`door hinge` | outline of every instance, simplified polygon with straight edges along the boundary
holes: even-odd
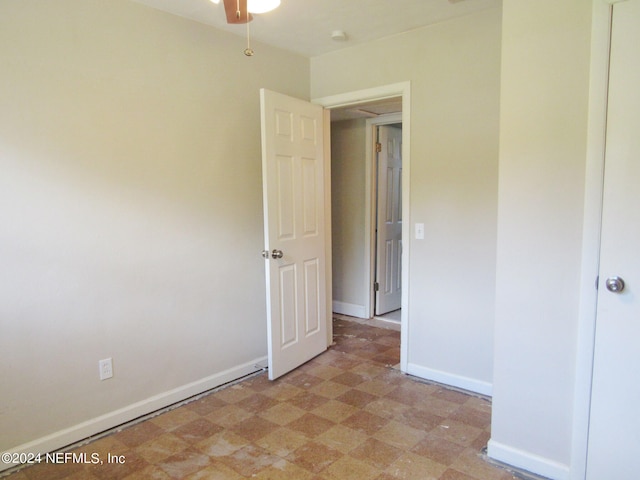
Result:
[[[599,276],[597,276],[595,282],[595,287],[597,291],[599,288]]]
[[[379,153],[382,151],[382,144],[379,142],[377,142],[376,145],[376,152]]]
[[[380,286],[378,282],[375,282],[374,285],[374,291],[377,291],[375,292],[379,291],[379,286]]]

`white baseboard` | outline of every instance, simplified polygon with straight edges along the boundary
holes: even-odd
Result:
[[[358,318],[367,318],[364,306],[337,301],[333,301],[333,312],[339,314],[346,315]]]
[[[473,392],[486,396],[492,396],[492,384],[487,382],[437,370],[432,369],[411,363],[409,362],[406,373],[428,380]]]
[[[488,443],[488,456],[493,459],[505,464],[554,480],[569,480],[569,468],[568,466],[543,457],[502,444],[491,439]]]
[[[261,357],[252,361],[154,396],[100,416],[29,442],[6,450],[9,453],[39,453],[43,454],[63,448],[140,417],[182,401],[199,394],[233,381],[262,369],[262,365],[266,365],[267,357]],[[18,465],[0,462],[0,471],[15,467]]]

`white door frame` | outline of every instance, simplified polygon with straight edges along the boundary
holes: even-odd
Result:
[[[402,215],[403,221],[402,236],[405,240],[403,246],[401,283],[402,281],[401,322],[401,355],[400,367],[403,372],[407,372],[408,362],[409,314],[409,280],[410,238],[410,119],[410,82],[403,82],[329,96],[312,99],[312,103],[316,103],[328,109],[357,105],[362,103],[398,97],[402,97],[402,108],[401,121],[403,125],[402,138],[402,152],[403,164],[402,181]],[[371,184],[367,182],[367,195],[366,204],[370,209]],[[325,136],[330,135],[330,129],[325,129]],[[369,244],[372,240],[368,238]],[[369,245],[369,255],[371,250]]]
[[[597,310],[597,291],[595,286],[599,271],[600,242],[604,173],[609,61],[612,9],[613,4],[624,0],[593,0],[592,7],[591,65],[590,76],[587,153],[585,175],[585,186],[579,311],[573,418],[572,447],[569,478],[575,480],[585,479],[586,468],[593,365]]]
[[[365,315],[369,318],[373,318],[375,311],[375,291],[373,285],[375,279],[376,247],[376,210],[378,185],[375,164],[377,157],[374,147],[376,140],[374,133],[378,126],[402,123],[402,113],[394,113],[371,118],[366,120],[366,142],[365,153],[367,161],[365,171],[365,241],[364,245],[365,263],[369,268],[365,270],[365,290],[368,295],[368,301],[365,305]]]

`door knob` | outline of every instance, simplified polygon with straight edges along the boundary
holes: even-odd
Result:
[[[262,250],[261,255],[264,259],[269,259],[270,253],[268,250]]]
[[[624,290],[625,284],[622,278],[615,276],[606,279],[605,285],[608,291],[615,293],[619,293]]]
[[[283,253],[282,251],[277,249],[273,249],[273,250],[271,253],[272,258],[275,259],[279,259],[283,257]]]

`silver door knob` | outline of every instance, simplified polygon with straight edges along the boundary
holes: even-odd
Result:
[[[283,252],[280,250],[274,249],[271,253],[272,258],[275,259],[279,259],[283,257]]]
[[[624,290],[625,284],[622,278],[616,276],[607,278],[605,284],[608,291],[615,293],[619,293]]]
[[[264,259],[269,259],[270,253],[268,250],[262,250],[261,254]]]

